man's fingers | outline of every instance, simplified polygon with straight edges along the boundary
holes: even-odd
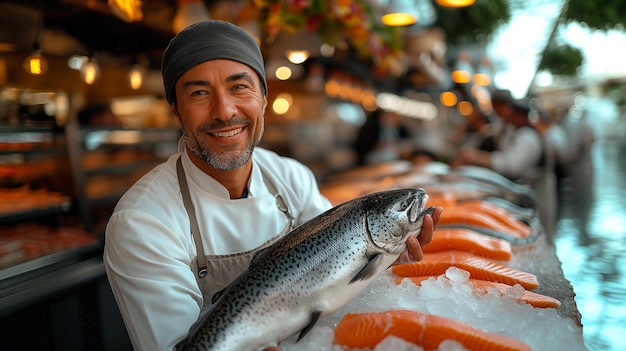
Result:
[[[439,206],[437,206],[434,211],[432,217],[434,225],[433,229],[437,227],[436,226],[441,216],[443,211],[443,207]]]
[[[420,241],[415,237],[414,236],[410,236],[407,240],[407,247],[410,258],[413,261],[418,261],[422,260],[424,255],[422,250]],[[424,233],[424,231],[422,228],[422,233]],[[431,239],[432,237],[432,231],[431,233]]]

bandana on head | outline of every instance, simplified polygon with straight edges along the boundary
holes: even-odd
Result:
[[[207,20],[190,25],[177,34],[170,42],[164,53],[162,61],[162,74],[166,100],[171,105],[175,99],[175,85],[179,78],[189,69],[203,62],[216,59],[227,59],[242,63],[250,67],[258,74],[264,95],[267,95],[267,87],[263,57],[257,43],[247,32],[231,23],[218,20]]]

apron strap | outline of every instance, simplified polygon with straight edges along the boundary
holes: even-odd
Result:
[[[182,153],[177,160],[176,169],[183,202],[189,218],[192,237],[196,246],[197,254],[196,258],[198,269],[198,278],[205,278],[208,274],[208,260],[203,248],[198,222],[195,212],[195,208],[191,199],[189,188],[181,161]],[[263,180],[271,194],[275,197],[277,208],[289,219],[289,230],[294,229],[294,218],[290,212],[289,207],[283,197],[281,196],[276,187],[268,178],[263,168],[259,165]]]
[[[290,212],[289,208],[287,203],[282,196],[278,191],[275,185],[268,178],[266,173],[261,165],[257,163],[262,174],[263,180],[271,194],[275,197],[277,208],[286,216],[289,221],[289,226],[290,230],[294,228],[294,218]]]
[[[196,257],[198,268],[198,277],[203,278],[207,276],[208,272],[207,268],[208,266],[201,239],[200,232],[194,206],[190,196],[189,187],[184,172],[181,159],[182,155],[178,158],[176,166],[177,170],[177,175],[181,190],[184,205],[189,217],[191,232],[197,251],[197,257]],[[199,261],[202,256],[203,262]]]

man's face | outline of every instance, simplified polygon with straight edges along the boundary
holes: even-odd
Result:
[[[246,65],[235,61],[219,59],[205,62],[193,67],[183,74],[176,84],[175,89],[177,106],[172,108],[173,113],[177,116],[182,128],[185,143],[195,156],[214,168],[222,170],[232,170],[242,166],[250,159],[253,148],[260,142],[264,127],[264,113],[267,101],[262,91],[260,80],[255,71]]]
[[[497,102],[499,103],[493,103],[493,108],[496,113],[499,117],[505,121],[510,121],[510,118],[513,111],[513,106],[507,103],[503,103]]]

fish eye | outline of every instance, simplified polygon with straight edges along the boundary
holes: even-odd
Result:
[[[400,202],[400,210],[402,211],[406,210],[409,206],[410,202],[407,200]]]

